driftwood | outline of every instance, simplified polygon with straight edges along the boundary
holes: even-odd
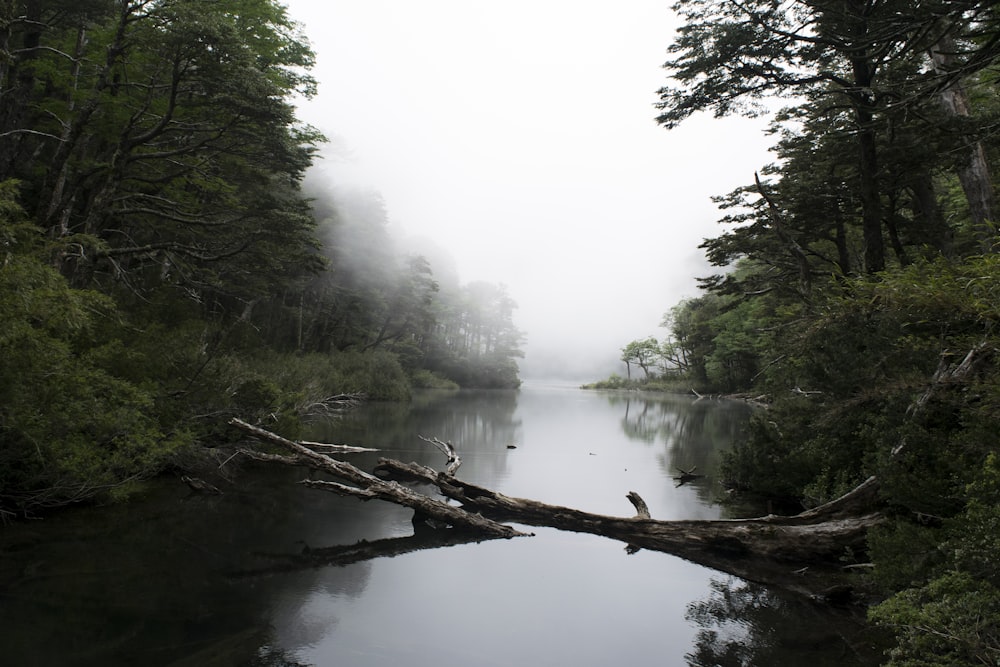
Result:
[[[878,488],[874,478],[839,500],[792,517],[771,516],[740,520],[659,521],[651,518],[646,502],[634,491],[625,496],[636,509],[636,516],[627,518],[602,515],[505,495],[455,478],[451,472],[440,472],[425,466],[381,458],[372,474],[234,418],[230,423],[253,437],[291,450],[291,456],[268,454],[257,458],[292,465],[307,465],[352,484],[321,480],[303,480],[304,485],[366,500],[381,499],[414,509],[416,519],[436,522],[483,539],[526,535],[500,521],[583,532],[621,540],[630,553],[643,549],[665,552],[739,577],[811,595],[827,590],[842,570],[840,560],[848,549],[864,550],[867,530],[882,520],[880,513],[871,510]],[[313,556],[299,557],[283,566],[302,566],[319,561],[343,562],[364,554],[385,555],[399,548],[404,551],[454,543],[449,536],[445,541],[424,538],[401,544],[372,545],[364,542]],[[428,484],[461,506],[447,504],[403,486],[400,482]],[[435,439],[421,438],[440,448],[443,443]],[[442,447],[451,462],[453,453]]]
[[[429,467],[380,458],[375,473],[388,478],[434,485],[445,496],[461,503],[463,508],[495,519],[599,535],[624,541],[631,551],[640,548],[670,553],[694,562],[750,580],[812,595],[829,587],[832,574],[841,570],[841,560],[848,551],[865,552],[867,530],[883,521],[883,515],[871,509],[876,503],[878,484],[873,477],[845,496],[817,508],[789,517],[771,515],[752,519],[659,521],[648,517],[648,509],[634,491],[626,496],[638,509],[638,516],[630,518],[607,516],[505,495],[437,472]]]
[[[433,445],[445,454],[447,458],[446,471],[447,475],[453,475],[461,465],[461,460],[454,446],[449,442],[444,442],[435,437],[429,438],[422,436],[418,436],[418,438]]]
[[[680,474],[674,477],[675,481],[677,481],[679,486],[691,481],[702,478],[704,476],[695,472],[697,465],[689,470],[687,470],[677,467]]]
[[[381,479],[354,466],[314,451],[306,446],[234,418],[228,423],[252,436],[291,451],[294,456],[275,459],[280,463],[310,466],[352,483],[352,485],[320,480],[304,480],[306,485],[365,500],[380,499],[408,507],[423,515],[435,518],[457,529],[475,532],[485,538],[508,538],[525,534],[515,529],[413,491],[396,482]]]

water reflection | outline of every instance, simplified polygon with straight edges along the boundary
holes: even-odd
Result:
[[[623,544],[599,537],[535,528],[536,537],[471,544],[427,543],[414,535],[408,510],[383,503],[364,503],[296,485],[308,471],[247,467],[220,497],[193,496],[180,482],[167,480],[150,496],[127,506],[75,511],[37,523],[4,528],[0,541],[0,662],[15,665],[248,665],[256,667],[307,665],[554,665],[697,665],[800,664],[826,652],[840,657],[844,646],[814,638],[834,627],[829,619],[740,581],[720,578],[708,570],[662,553],[627,554]],[[442,467],[442,454],[417,438],[418,434],[454,441],[463,456],[462,478],[506,493],[608,514],[632,514],[624,493],[634,489],[646,499],[654,518],[718,518],[722,510],[712,502],[716,461],[745,423],[745,406],[667,396],[608,395],[574,390],[527,387],[518,392],[423,393],[410,406],[375,404],[317,428],[310,438],[381,448],[381,452],[350,457],[359,467],[370,469],[380,455]],[[679,488],[672,479],[677,467],[695,467],[707,477]],[[367,561],[366,549],[385,557]]]
[[[731,577],[714,577],[710,583],[710,595],[689,605],[686,618],[699,627],[694,649],[685,656],[689,667],[751,667],[759,665],[808,664],[813,667],[844,667],[878,664],[883,650],[882,639],[865,622],[861,611],[835,610],[797,598],[786,598],[759,585]]]
[[[521,420],[516,416],[519,395],[518,391],[496,390],[457,392],[435,391],[417,392],[411,404],[375,403],[348,414],[338,420],[316,424],[310,436],[317,440],[341,442],[380,449],[370,460],[383,456],[439,467],[443,464],[442,456],[435,448],[421,441],[417,436],[435,437],[458,446],[463,460],[461,476],[472,481],[491,481],[505,476],[508,447],[521,441]]]
[[[697,399],[683,395],[659,394],[611,393],[607,395],[607,402],[622,411],[621,424],[622,432],[631,440],[651,445],[662,444],[662,449],[655,456],[664,477],[676,478],[684,471],[695,471],[700,477],[684,483],[693,488],[702,504],[717,503],[723,492],[716,475],[723,454],[730,444],[743,438],[747,419],[752,410],[746,403],[734,401]]]

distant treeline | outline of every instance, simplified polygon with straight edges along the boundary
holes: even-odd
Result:
[[[328,406],[330,396],[356,392],[374,399],[406,400],[412,386],[517,387],[521,334],[513,324],[514,303],[501,286],[439,278],[426,258],[395,251],[378,195],[313,189],[311,203],[299,187],[323,136],[295,119],[293,99],[314,94],[313,53],[282,5],[274,1],[30,0],[0,6],[0,386],[0,513],[21,513],[100,496],[127,494],[142,479],[181,459],[195,444],[224,442],[227,417],[261,420],[294,437],[304,416]]]

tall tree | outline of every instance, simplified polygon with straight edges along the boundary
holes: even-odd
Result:
[[[669,50],[673,57],[664,65],[676,83],[660,89],[659,122],[670,129],[695,112],[709,109],[719,116],[735,113],[754,115],[765,111],[760,101],[768,97],[804,99],[813,117],[849,111],[850,125],[846,130],[855,142],[856,183],[863,235],[865,271],[876,272],[885,268],[884,207],[879,181],[879,134],[885,131],[885,113],[953,86],[955,82],[987,66],[1000,51],[1000,38],[995,34],[977,39],[977,32],[992,18],[993,2],[978,1],[949,2],[944,0],[917,3],[901,0],[692,0],[673,5],[685,23]],[[967,46],[946,71],[934,72],[925,67],[912,67],[913,78],[903,83],[886,74],[890,66],[923,61],[927,52],[947,38]]]
[[[279,276],[292,267],[315,266],[310,256],[312,221],[295,190],[320,135],[295,123],[292,95],[311,94],[315,84],[308,74],[313,55],[282,7],[270,0],[207,3],[190,0],[117,0],[113,2],[26,3],[26,14],[8,13],[6,44],[22,43],[10,52],[4,79],[18,82],[17,88],[0,90],[0,115],[7,124],[0,133],[1,176],[19,178],[30,184],[29,199],[37,220],[65,245],[58,264],[78,286],[110,281],[138,292],[163,283],[179,285],[208,299],[249,303],[263,291],[255,276]]]

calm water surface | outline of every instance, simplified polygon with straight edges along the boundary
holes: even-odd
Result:
[[[218,665],[465,666],[876,665],[879,657],[869,632],[854,613],[835,612],[657,552],[627,554],[622,543],[598,537],[534,528],[535,537],[421,549],[413,542],[409,510],[378,502],[365,503],[298,486],[302,470],[244,467],[220,496],[193,495],[181,482],[164,481],[145,499],[124,506],[75,510],[46,520],[0,528],[0,665],[131,665],[214,666]],[[349,460],[366,469],[381,455],[442,467],[443,457],[416,435],[434,436],[456,443],[464,460],[458,476],[503,492],[606,514],[633,515],[624,494],[633,489],[645,498],[655,519],[725,517],[715,473],[721,452],[742,435],[749,411],[742,404],[665,396],[617,395],[530,384],[517,392],[471,392],[419,395],[411,405],[371,404],[338,421],[318,425],[312,438],[380,448],[379,454],[353,455]],[[404,553],[334,566],[328,547],[353,544],[364,539]],[[706,473],[697,483],[676,486],[677,467]]]

